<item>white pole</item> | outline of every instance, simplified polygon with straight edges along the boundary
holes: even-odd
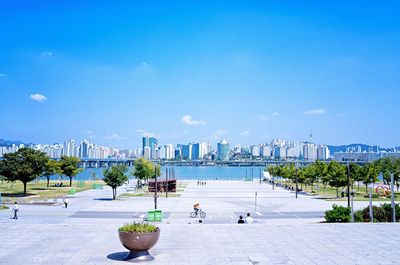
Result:
[[[255,213],[257,210],[257,190],[255,193]]]
[[[371,183],[369,186],[370,190],[369,191],[369,206],[370,218],[370,222],[373,222],[373,215],[372,200],[372,194],[373,186]]]
[[[349,194],[351,201],[351,222],[354,223],[354,214],[353,203],[354,197],[353,199],[354,189],[353,191],[352,189],[351,194]]]
[[[391,198],[392,214],[392,222],[394,223],[396,222],[395,209],[394,192],[394,175],[392,172],[391,177]]]

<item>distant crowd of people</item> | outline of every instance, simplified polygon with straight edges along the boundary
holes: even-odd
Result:
[[[198,180],[197,182],[197,186],[206,186],[207,183],[206,180]]]

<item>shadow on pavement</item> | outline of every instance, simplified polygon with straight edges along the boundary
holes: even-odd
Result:
[[[92,200],[106,201],[112,201],[112,198],[95,198]]]
[[[124,257],[125,258],[128,256],[129,252],[117,252],[115,253],[114,253],[107,255],[107,258],[113,260],[120,261],[124,261]]]

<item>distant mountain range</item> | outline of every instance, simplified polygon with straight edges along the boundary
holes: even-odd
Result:
[[[32,143],[25,143],[21,141],[17,140],[8,140],[0,139],[0,147],[11,147],[13,145],[18,145],[22,144],[26,146],[32,145]]]
[[[364,144],[350,144],[348,145],[335,146],[327,145],[329,149],[331,154],[333,154],[339,152],[345,152],[349,150],[355,151],[360,148],[361,148],[361,152],[368,152],[370,151],[377,152],[379,148],[380,151],[392,151],[396,148],[382,148],[375,145],[375,146],[368,145]]]

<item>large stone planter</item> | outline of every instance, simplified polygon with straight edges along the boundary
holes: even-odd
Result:
[[[124,247],[131,252],[123,260],[131,260],[133,259],[142,261],[146,260],[149,261],[155,258],[149,254],[149,250],[156,244],[159,238],[160,234],[160,230],[158,227],[155,232],[147,233],[134,233],[124,232],[118,231],[120,241]]]

